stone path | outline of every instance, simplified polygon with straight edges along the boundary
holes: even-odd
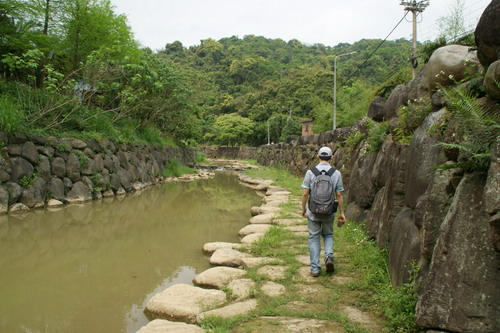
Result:
[[[265,191],[261,207],[252,207],[248,225],[240,230],[239,234],[242,238],[240,243],[215,242],[205,244],[202,249],[204,253],[211,254],[210,263],[215,266],[197,275],[193,280],[194,286],[182,284],[175,285],[152,297],[148,303],[144,312],[152,321],[141,329],[139,333],[164,332],[205,332],[199,325],[208,316],[217,316],[223,318],[230,318],[252,314],[232,331],[237,332],[381,332],[384,324],[371,314],[362,311],[355,306],[355,296],[348,286],[353,280],[353,276],[345,275],[341,269],[331,276],[324,273],[318,278],[311,277],[309,267],[309,257],[307,247],[307,226],[305,220],[300,215],[287,212],[292,218],[280,218],[280,205],[292,201],[298,204],[298,199],[285,189],[274,186],[267,180],[255,179],[242,174],[239,178],[242,183],[259,191]],[[279,228],[290,234],[289,240],[276,246],[287,249],[292,255],[287,265],[282,259],[254,256],[249,251],[251,246],[265,235],[272,228]],[[267,309],[274,298],[277,302],[275,308]],[[270,312],[275,312],[280,315],[268,316]],[[343,257],[340,252],[336,258]]]

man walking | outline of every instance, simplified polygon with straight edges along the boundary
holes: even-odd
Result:
[[[306,172],[302,185],[303,191],[301,204],[302,206],[302,216],[308,218],[308,228],[309,236],[308,245],[310,254],[311,274],[314,277],[318,277],[321,271],[320,256],[321,247],[320,244],[320,236],[323,236],[324,246],[326,272],[334,273],[333,236],[333,224],[337,203],[339,212],[338,220],[338,227],[342,226],[345,222],[345,217],[343,207],[343,198],[342,194],[343,188],[342,177],[340,172],[331,166],[329,162],[332,158],[332,150],[328,147],[321,147],[318,152],[319,164]],[[326,198],[318,199],[316,197],[326,196]],[[308,208],[305,207],[309,200]],[[328,174],[329,178],[324,176]]]

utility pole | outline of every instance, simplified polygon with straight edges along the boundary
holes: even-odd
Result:
[[[422,13],[429,4],[429,0],[423,0],[419,1],[413,0],[411,1],[401,1],[400,5],[405,6],[405,11],[411,11],[413,18],[412,23],[413,21],[413,43],[411,64],[412,66],[412,73],[413,79],[415,79],[417,72],[418,61],[417,60],[417,17],[418,13]]]

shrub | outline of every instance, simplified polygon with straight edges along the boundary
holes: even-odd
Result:
[[[165,177],[179,177],[183,175],[184,174],[193,174],[198,172],[196,170],[183,165],[176,159],[169,159],[167,163],[167,167],[163,170],[162,175]]]
[[[19,185],[22,187],[26,188],[33,184],[40,176],[38,173],[31,173],[33,174],[26,175],[22,177],[19,181]]]
[[[390,124],[387,122],[380,123],[370,122],[369,128],[369,132],[367,140],[368,144],[368,150],[372,152],[378,152],[381,148],[384,141],[387,135],[390,131]]]

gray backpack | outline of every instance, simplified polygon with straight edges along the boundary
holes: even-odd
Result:
[[[311,186],[308,208],[313,214],[318,215],[330,216],[337,211],[338,204],[335,200],[335,187],[331,177],[336,170],[333,166],[327,171],[321,171],[315,167],[310,169],[315,176],[315,178]]]

